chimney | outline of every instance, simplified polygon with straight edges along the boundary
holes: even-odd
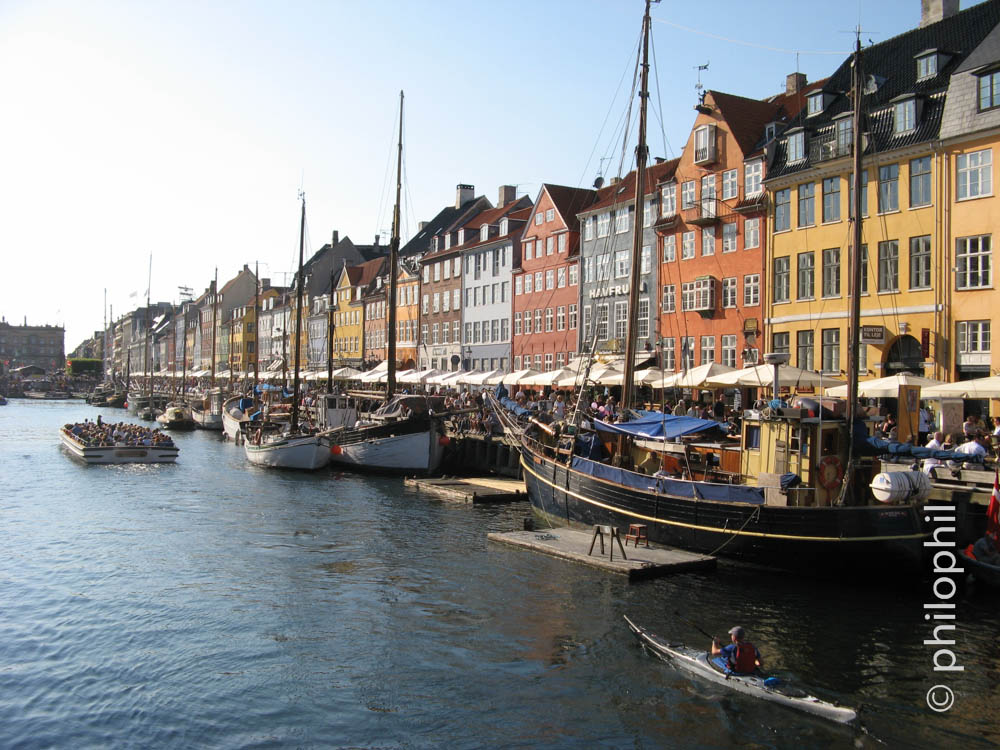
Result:
[[[270,278],[262,278],[261,281],[261,285],[262,289],[269,289],[270,287]]]
[[[474,185],[458,184],[456,187],[456,208],[460,208],[465,203],[474,198]]]
[[[610,185],[613,186],[620,184],[621,178],[617,176],[615,176],[610,178]]]
[[[332,234],[331,247],[335,247],[339,242],[339,230],[333,230]]]
[[[807,85],[807,78],[805,74],[797,72],[796,73],[790,74],[786,77],[786,94],[793,94],[797,93]]]
[[[374,240],[374,246],[377,247],[380,245],[380,234],[376,233]]]
[[[498,207],[502,207],[516,200],[516,186],[510,185],[503,185],[499,187],[498,203]]]
[[[423,231],[426,226],[427,226],[428,222],[426,221],[420,221],[418,224],[418,233]]]
[[[940,21],[956,14],[959,10],[959,0],[921,0],[921,20],[919,26],[921,28]]]

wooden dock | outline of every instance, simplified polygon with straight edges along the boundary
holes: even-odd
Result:
[[[625,576],[631,581],[655,578],[682,572],[714,570],[717,558],[665,547],[624,546],[626,559],[622,559],[621,550],[615,539],[605,539],[604,554],[599,539],[593,546],[593,553],[588,553],[594,539],[593,532],[561,528],[488,534],[488,540],[528,549]]]
[[[466,503],[495,503],[527,500],[524,482],[520,480],[491,477],[471,478],[453,477],[443,478],[406,478],[404,484],[408,487],[434,494],[444,499]]]

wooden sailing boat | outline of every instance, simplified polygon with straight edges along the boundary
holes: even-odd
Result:
[[[342,466],[378,472],[412,472],[429,473],[437,470],[443,454],[438,421],[433,415],[427,397],[396,393],[396,306],[399,260],[403,114],[404,93],[400,91],[396,197],[394,208],[392,236],[390,243],[387,336],[387,387],[385,404],[367,416],[365,423],[355,428],[330,432],[331,463]]]
[[[854,431],[864,425],[849,417],[824,414],[822,408],[799,405],[793,409],[781,405],[744,415],[741,447],[707,439],[695,446],[681,440],[684,435],[709,435],[718,424],[709,421],[686,428],[674,417],[656,414],[621,424],[596,423],[596,431],[581,429],[579,422],[558,429],[510,417],[512,410],[497,410],[511,434],[521,435],[521,463],[530,501],[536,514],[550,524],[575,526],[643,524],[650,541],[818,575],[841,575],[852,569],[870,577],[919,570],[925,561],[923,501],[930,486],[914,471],[914,484],[902,492],[875,499],[869,487],[879,469],[877,445],[867,452]],[[642,215],[650,13],[650,0],[646,0],[643,29],[635,217]],[[853,381],[849,404],[856,404],[860,267],[860,208],[856,206],[852,269],[854,278],[849,371]],[[862,92],[859,43],[853,70],[855,179],[861,174],[860,100]],[[626,347],[622,405],[632,404],[635,317],[631,315]],[[632,310],[636,307],[639,221],[633,221]],[[781,356],[766,356],[777,369]]]
[[[303,263],[305,219],[305,197],[303,192],[300,196],[302,201],[297,286],[293,394],[290,421],[287,425],[278,424],[265,421],[243,445],[247,458],[252,464],[273,468],[288,468],[314,470],[326,466],[330,459],[330,449],[322,435],[300,425],[300,376],[302,309],[305,280],[302,273]]]
[[[222,419],[222,409],[223,395],[221,389],[217,389],[215,385],[216,363],[216,343],[219,295],[218,282],[218,273],[216,269],[213,285],[212,332],[210,379],[209,389],[200,403],[192,407],[193,418],[198,428],[209,430],[221,431],[223,426]]]

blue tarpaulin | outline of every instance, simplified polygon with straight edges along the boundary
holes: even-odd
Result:
[[[531,411],[519,405],[513,400],[509,398],[508,393],[503,383],[499,383],[494,391],[494,395],[499,402],[508,410],[518,416],[527,416],[531,414]]]
[[[595,425],[598,430],[630,435],[639,438],[657,440],[671,440],[682,436],[716,430],[727,430],[729,426],[718,422],[691,417],[666,415],[656,412],[646,412],[639,419],[624,423],[610,423],[595,419]]]
[[[870,436],[863,421],[855,421],[853,428],[853,436],[854,448],[862,455],[874,456],[887,455],[898,457],[912,457],[918,459],[925,459],[929,458],[959,462],[983,462],[983,457],[960,452],[928,448],[911,444],[885,440]]]
[[[267,384],[265,383],[257,385],[255,389],[257,393],[262,393],[266,391],[283,391],[283,396],[287,397],[293,395],[291,391],[284,390],[282,386]]]

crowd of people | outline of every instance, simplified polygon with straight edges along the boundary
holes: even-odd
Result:
[[[85,420],[81,423],[63,425],[65,430],[75,436],[77,440],[87,447],[144,446],[173,446],[173,441],[169,436],[158,429],[152,429],[139,425],[122,422],[116,423],[104,423],[99,416],[96,422]]]

